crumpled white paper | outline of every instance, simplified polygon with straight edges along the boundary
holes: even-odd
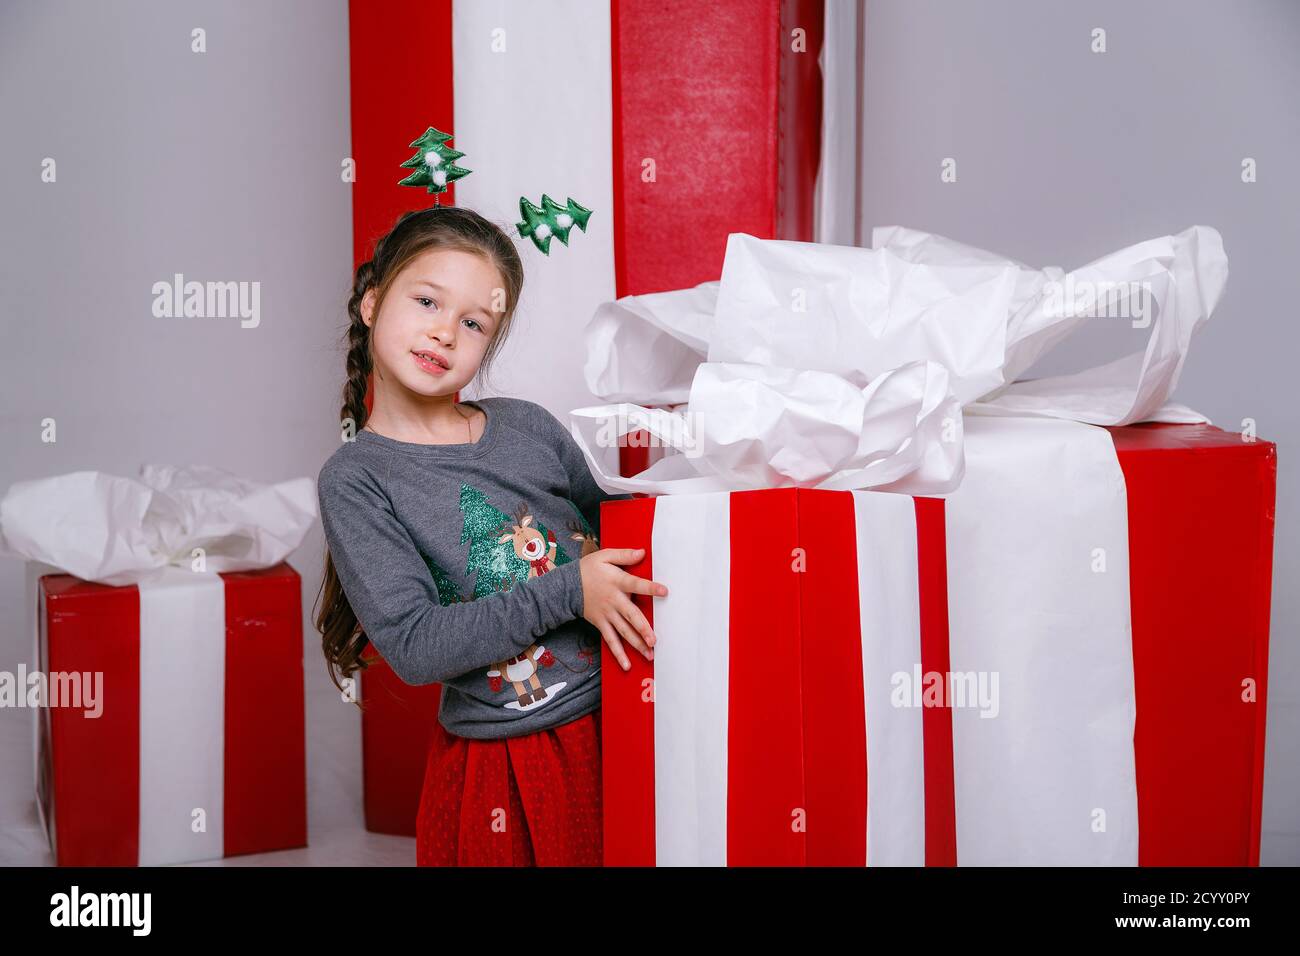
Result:
[[[1058,267],[1036,268],[944,237],[900,227],[876,228],[871,249],[729,235],[721,282],[604,303],[587,328],[586,384],[609,404],[572,410],[570,428],[600,486],[611,492],[678,493],[794,486],[842,490],[866,488],[915,494],[942,494],[957,488],[963,474],[962,413],[1057,417],[1106,426],[1148,421],[1207,421],[1191,409],[1169,403],[1193,334],[1215,309],[1227,279],[1227,260],[1217,230],[1195,225],[1181,233],[1140,242],[1067,273]],[[1151,330],[1146,350],[1074,375],[1018,382],[1032,364],[1086,321],[1128,323]],[[608,471],[594,449],[642,427],[669,453],[639,475],[627,478]]]
[[[13,484],[0,502],[0,533],[8,553],[52,565],[83,579],[115,586],[139,583],[169,565],[191,568],[196,548],[203,548],[206,572],[251,570],[276,565],[298,547],[318,515],[315,482],[309,477],[265,485],[210,466],[144,465],[139,480],[93,471],[82,471]]]
[[[645,405],[671,405],[687,403],[695,370],[707,352],[720,283],[717,279],[686,290],[626,297],[600,305],[586,329],[587,360],[583,371],[589,388],[608,402],[627,402]]]

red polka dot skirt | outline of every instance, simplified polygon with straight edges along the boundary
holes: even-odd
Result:
[[[559,727],[511,738],[480,740],[435,732],[428,760],[417,820],[417,865],[426,866],[602,866],[600,708]]]

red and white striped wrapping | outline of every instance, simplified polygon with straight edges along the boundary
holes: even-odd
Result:
[[[69,706],[42,707],[36,727],[38,802],[58,865],[130,866],[171,864],[307,845],[306,781],[300,578],[286,563],[262,571],[197,573],[169,565],[159,576],[135,586],[109,587],[64,574],[29,575],[36,604],[38,669],[46,674],[102,674],[102,712],[96,717]]]
[[[1257,864],[1272,523],[1274,448],[1203,426],[1135,426],[1110,430],[1058,420],[974,417],[967,420],[967,473],[961,488],[944,498],[918,499],[881,493],[780,489],[636,499],[603,505],[602,538],[605,547],[647,547],[647,560],[629,571],[667,584],[670,596],[642,603],[659,638],[653,665],[632,652],[633,669],[623,673],[606,648],[602,662],[606,864],[614,865]],[[926,674],[984,677],[987,698],[949,696],[922,707]],[[1194,540],[1216,564],[1214,590],[1204,587],[1205,571],[1186,568]],[[1256,679],[1258,698],[1242,700],[1244,677]],[[1200,502],[1195,524],[1188,519],[1188,495]]]

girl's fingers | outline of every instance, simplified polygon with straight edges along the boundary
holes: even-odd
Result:
[[[630,669],[630,663],[619,639],[613,632],[607,622],[600,627],[602,635],[622,669],[626,671]]]
[[[667,587],[661,583],[652,581],[624,572],[620,580],[620,586],[624,592],[656,596],[666,596],[668,592]]]
[[[645,548],[628,549],[624,548],[602,549],[601,553],[612,563],[621,564],[633,564],[643,560],[645,553]]]
[[[646,642],[631,623],[621,614],[616,612],[612,617],[614,624],[624,639],[640,652],[648,660],[653,660],[653,654]]]
[[[623,616],[631,626],[635,629],[645,642],[652,648],[657,641],[657,637],[645,616],[630,599],[624,597]]]

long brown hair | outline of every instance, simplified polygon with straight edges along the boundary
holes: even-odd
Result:
[[[346,347],[346,377],[340,423],[351,426],[352,435],[363,427],[368,416],[365,400],[372,363],[369,327],[363,322],[361,302],[368,291],[376,290],[372,318],[377,320],[384,298],[396,277],[414,258],[432,249],[453,249],[480,255],[499,272],[506,299],[504,313],[475,377],[485,377],[506,336],[523,288],[523,266],[512,240],[499,226],[470,209],[451,206],[435,206],[403,214],[391,230],[377,241],[372,259],[361,263],[356,270],[347,309],[351,320],[344,336]],[[321,635],[327,668],[336,687],[344,691],[341,680],[370,665],[362,655],[369,643],[343,590],[327,546],[323,579],[315,609],[315,624]]]

